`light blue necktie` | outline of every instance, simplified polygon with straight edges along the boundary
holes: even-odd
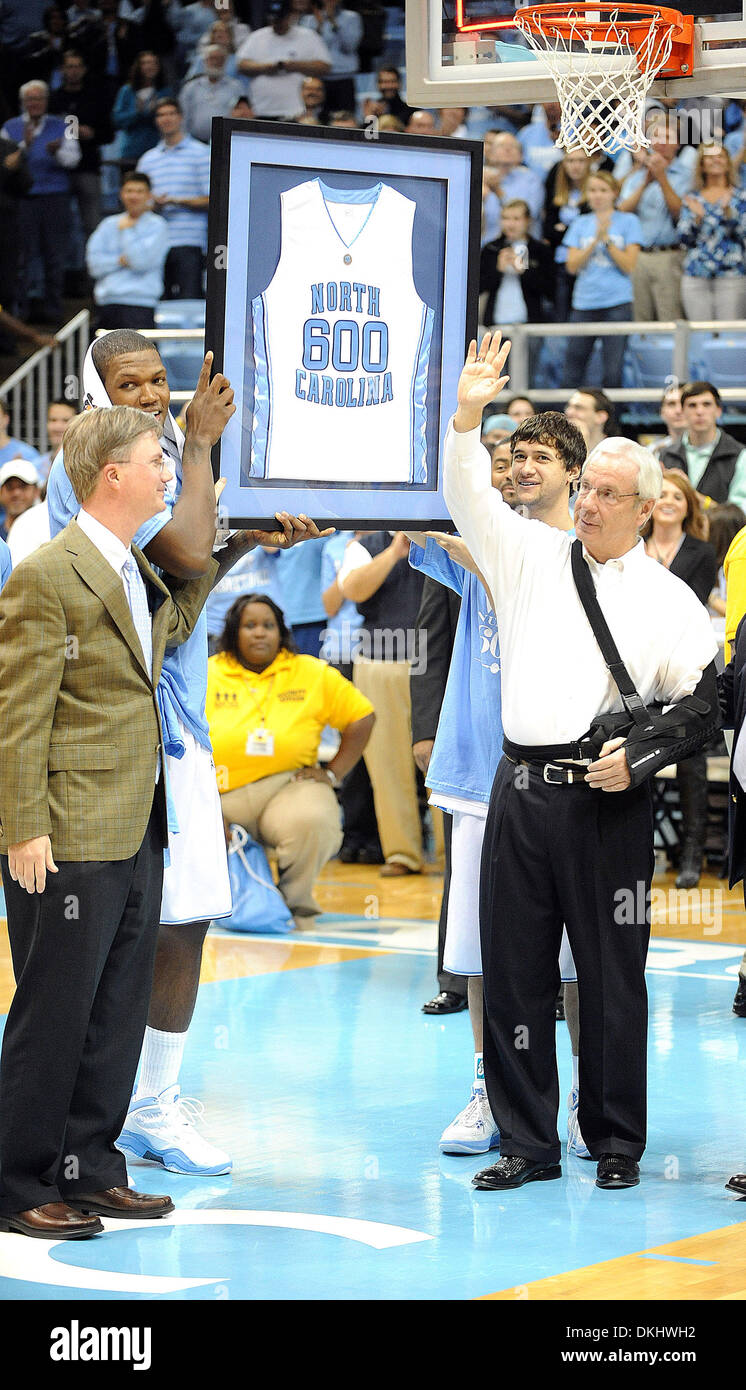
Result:
[[[130,553],[121,570],[127,600],[143,653],[145,667],[152,681],[152,620],[148,604],[146,587],[135,558]]]

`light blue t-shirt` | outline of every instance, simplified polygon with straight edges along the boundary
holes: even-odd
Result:
[[[205,703],[207,684],[207,618],[203,607],[189,639],[180,645],[166,650],[158,690],[166,752],[177,757],[183,756],[184,744],[179,731],[177,717],[204,748],[211,749],[208,724],[205,715]],[[64,466],[64,451],[59,451],[50,471],[47,494],[51,536],[53,537],[78,515],[80,508],[71,483]],[[166,508],[148,520],[136,533],[133,541],[142,551],[171,519],[173,506],[182,488],[181,463],[169,457],[169,464],[174,469],[175,485],[169,484],[166,495]]]
[[[0,466],[19,457],[27,461],[35,463],[41,458],[38,451],[31,446],[20,440],[10,436],[7,445],[0,448]]]
[[[280,554],[279,577],[285,599],[284,615],[289,626],[311,623],[326,622],[326,615],[321,598],[321,569],[324,541],[319,539],[304,542]]]
[[[410,565],[449,587],[462,596],[451,661],[436,735],[426,782],[433,792],[488,804],[495,774],[502,752],[500,659],[497,620],[480,581],[451,559],[434,540],[428,538],[425,550],[412,543],[409,555]]]
[[[589,260],[576,276],[572,302],[572,308],[580,310],[594,310],[613,307],[633,301],[633,289],[631,277],[618,269],[605,247],[598,245]],[[613,211],[609,227],[609,238],[620,250],[631,244],[641,245],[643,241],[642,228],[636,214]],[[564,246],[584,250],[594,239],[597,232],[597,219],[594,213],[579,215],[569,226],[562,241]]]
[[[321,645],[320,657],[333,665],[351,664],[357,649],[352,635],[362,626],[363,618],[354,602],[346,598],[333,618],[327,615],[324,639]],[[320,583],[322,595],[329,587],[339,572],[347,546],[355,533],[348,531],[342,531],[325,540],[322,553]]]
[[[283,594],[279,579],[278,561],[280,552],[269,552],[257,546],[237,562],[211,592],[206,602],[207,628],[209,636],[218,636],[222,633],[228,611],[237,597],[254,591],[266,594],[283,609]]]
[[[9,548],[4,540],[0,537],[0,589],[2,588],[10,574],[12,569],[12,562]]]

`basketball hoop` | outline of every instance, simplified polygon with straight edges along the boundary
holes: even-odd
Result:
[[[582,0],[572,4],[545,4],[517,10],[511,23],[523,34],[531,48],[545,62],[556,85],[561,109],[561,124],[557,145],[565,149],[581,149],[589,154],[599,149],[623,147],[629,150],[648,145],[644,130],[645,97],[657,75],[684,76],[693,71],[694,21],[676,10],[641,4],[619,5],[603,0]]]

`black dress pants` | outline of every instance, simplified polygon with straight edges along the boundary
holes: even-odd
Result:
[[[7,1020],[0,1060],[0,1211],[8,1214],[127,1183],[125,1158],[115,1147],[128,1108],[147,1019],[158,930],[163,873],[163,843],[159,815],[153,810],[140,850],[129,859],[112,862],[59,862],[57,874],[48,874],[44,893],[30,895],[10,878],[7,856],[1,861],[16,989]]]
[[[564,921],[577,968],[580,1007],[579,1126],[592,1156],[615,1152],[639,1160],[645,1148],[647,1000],[644,972],[649,936],[649,892],[654,864],[652,806],[648,786],[613,794],[591,789],[585,784],[553,785],[504,757],[497,770],[486,825],[481,869],[480,916],[485,1008],[484,1062],[488,1098],[501,1135],[501,1153],[554,1163],[562,1156],[557,1131],[559,1096],[555,1043],[555,1001],[559,985],[558,955]]]

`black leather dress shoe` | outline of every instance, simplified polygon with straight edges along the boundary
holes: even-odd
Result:
[[[627,1155],[603,1154],[598,1162],[597,1171],[596,1185],[602,1188],[624,1188],[638,1185],[640,1180],[640,1172],[638,1163]]]
[[[83,1216],[64,1201],[46,1204],[6,1216],[0,1217],[0,1231],[10,1231],[37,1238],[54,1240],[65,1239],[81,1239],[103,1233],[104,1228],[100,1220],[94,1216]]]
[[[741,1198],[746,1198],[746,1173],[734,1174],[725,1185],[727,1189],[734,1192]]]
[[[474,1187],[483,1190],[500,1190],[520,1187],[528,1182],[552,1180],[561,1177],[561,1167],[559,1163],[548,1164],[544,1162],[536,1162],[521,1156],[504,1156],[496,1164],[477,1173],[472,1180]]]
[[[67,1198],[69,1205],[78,1211],[122,1219],[156,1219],[174,1212],[174,1206],[169,1196],[142,1193],[128,1187],[119,1186],[89,1194],[82,1194]]]
[[[468,1009],[468,998],[451,991],[443,991],[422,1006],[422,1012],[426,1014],[438,1015],[455,1013]]]
[[[734,999],[732,1009],[735,1015],[742,1018],[746,1017],[746,979],[739,971],[738,982],[738,987]]]

